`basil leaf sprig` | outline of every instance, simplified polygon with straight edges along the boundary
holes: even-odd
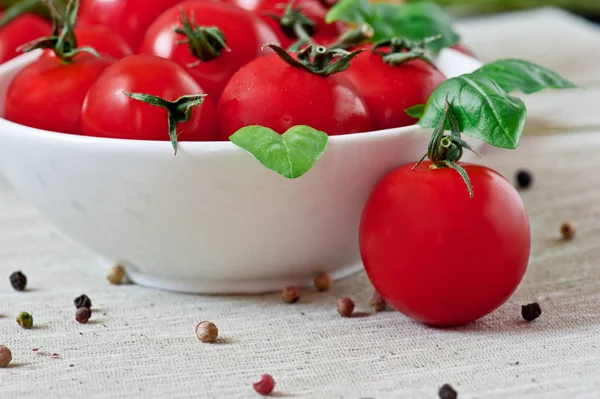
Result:
[[[434,91],[425,105],[415,105],[404,112],[412,116],[420,116],[418,124],[424,127],[433,127],[434,131],[428,147],[427,153],[417,165],[427,156],[437,168],[448,167],[457,171],[465,183],[471,198],[474,194],[468,175],[462,166],[458,163],[465,149],[472,150],[461,137],[461,133],[473,137],[500,148],[513,149],[518,146],[526,120],[526,106],[522,100],[509,94],[512,92],[532,93],[548,88],[558,89],[575,88],[575,85],[554,72],[531,62],[512,59],[491,62],[472,73],[452,78],[444,82]],[[445,132],[448,128],[452,131],[448,136]]]
[[[452,105],[460,131],[466,135],[479,139],[491,145],[502,148],[513,149],[517,147],[524,128],[526,117],[526,107],[522,100],[509,94],[513,92],[532,93],[545,89],[564,89],[578,87],[556,73],[542,66],[526,61],[514,59],[503,59],[485,65],[472,73],[449,79],[442,83],[432,94],[425,105],[418,105],[405,110],[409,115],[420,118],[417,123],[424,127],[436,128],[446,109],[446,100]]]
[[[391,4],[384,2],[376,2],[372,3],[368,0],[340,0],[328,12],[325,21],[329,23],[340,20],[353,25],[369,24],[375,31],[371,41],[375,42],[396,37],[401,37],[414,41],[420,41],[428,37],[441,35],[441,39],[434,42],[428,43],[428,48],[437,53],[443,48],[452,46],[458,43],[460,37],[454,30],[452,26],[452,18],[438,5],[432,2],[422,2],[395,4]]]

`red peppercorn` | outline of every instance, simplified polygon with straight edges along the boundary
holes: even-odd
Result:
[[[264,374],[263,376],[262,374],[261,380],[253,384],[253,386],[256,392],[262,395],[268,395],[273,391],[275,386],[275,382],[272,376],[268,374]]]

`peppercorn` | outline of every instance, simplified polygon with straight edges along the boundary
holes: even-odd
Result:
[[[562,236],[564,240],[570,240],[575,237],[575,233],[576,231],[574,226],[571,222],[567,221],[563,222],[560,228],[560,231]]]
[[[74,299],[74,303],[77,309],[84,307],[90,309],[92,308],[92,303],[90,299],[87,295],[83,294]]]
[[[289,303],[294,303],[298,301],[300,297],[300,293],[298,288],[296,287],[287,287],[282,290],[281,295],[282,298],[284,302]]]
[[[88,322],[88,321],[91,316],[91,311],[89,308],[85,307],[81,307],[77,309],[75,317],[76,321],[83,324]]]
[[[17,316],[16,320],[19,325],[23,328],[28,329],[32,328],[33,324],[33,319],[31,315],[26,312],[22,312]]]
[[[330,275],[326,273],[321,273],[316,276],[314,280],[314,284],[317,290],[323,292],[323,291],[327,291],[331,288],[332,284],[332,279]]]
[[[265,374],[261,376],[261,380],[253,384],[254,389],[258,394],[263,395],[268,395],[273,391],[275,386],[275,382],[272,376],[268,374]]]
[[[201,321],[196,327],[196,334],[199,340],[206,343],[210,343],[215,342],[218,336],[218,329],[214,323],[207,321]]]
[[[123,279],[125,275],[125,271],[123,267],[119,265],[111,267],[107,273],[107,277],[108,281],[112,284],[118,285],[121,284]]]
[[[27,283],[27,277],[20,271],[16,271],[10,275],[10,281],[13,288],[18,291],[24,291]]]
[[[533,183],[533,177],[531,173],[529,171],[521,169],[517,172],[516,176],[517,186],[522,189],[526,189],[527,188]]]
[[[343,317],[349,317],[351,316],[353,312],[355,307],[355,303],[349,298],[342,298],[338,300],[337,305],[337,310],[339,314]]]
[[[440,399],[455,399],[459,398],[457,393],[449,384],[444,384],[439,390],[438,394]]]
[[[376,312],[380,312],[385,310],[387,306],[387,304],[383,297],[376,291],[375,291],[369,300],[369,304],[372,309]]]
[[[530,322],[536,319],[542,314],[542,310],[540,305],[536,302],[527,305],[523,305],[522,307],[522,311],[521,311],[523,319],[529,322]]]
[[[3,345],[0,345],[0,367],[6,367],[12,360],[12,354],[9,348]]]

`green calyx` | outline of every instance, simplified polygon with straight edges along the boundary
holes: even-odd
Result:
[[[294,38],[304,40],[313,36],[315,32],[316,22],[311,19],[302,13],[302,8],[294,5],[294,1],[292,0],[285,7],[283,14],[279,15],[271,13],[265,14],[275,20],[280,26],[284,34],[290,38]]]
[[[177,33],[186,37],[186,39],[179,41],[178,44],[187,44],[192,55],[199,59],[187,67],[193,68],[203,62],[209,62],[219,57],[223,51],[230,51],[227,45],[225,36],[219,28],[215,27],[202,27],[197,24],[192,13],[189,19],[183,8],[181,8],[181,27],[175,27],[174,30]]]
[[[477,154],[466,141],[461,138],[461,132],[456,114],[448,100],[446,100],[446,106],[443,114],[431,137],[428,147],[428,151],[414,167],[415,169],[427,156],[432,162],[435,168],[441,168],[447,167],[457,171],[465,183],[468,189],[471,199],[474,195],[470,180],[464,168],[458,163],[462,156],[465,149],[469,150]],[[445,134],[446,130],[449,125],[451,133],[449,135]]]
[[[355,29],[350,30],[342,34],[335,43],[329,46],[328,49],[349,49],[365,43],[372,39],[375,32],[373,28],[368,24],[363,24]]]
[[[89,53],[100,59],[102,58],[93,48],[88,46],[82,47],[77,47],[77,40],[74,31],[74,27],[79,7],[79,0],[70,0],[65,10],[64,16],[54,6],[51,0],[47,4],[53,19],[53,31],[52,36],[38,39],[21,47],[24,52],[28,52],[37,49],[52,49],[56,55],[64,63],[71,63],[74,57],[80,53],[85,52]]]
[[[167,109],[168,125],[169,131],[168,133],[176,156],[178,147],[177,128],[177,123],[186,123],[191,119],[193,107],[194,108],[204,103],[205,94],[188,95],[183,96],[174,101],[169,101],[159,97],[147,94],[124,92],[124,94],[133,99],[141,101],[151,105],[161,107]]]
[[[398,65],[410,60],[416,59],[420,59],[431,65],[434,65],[431,51],[427,48],[427,44],[441,38],[441,36],[429,37],[417,42],[404,38],[397,37],[380,41],[376,43],[372,46],[372,51],[381,56],[384,61],[385,62],[391,65]],[[387,52],[381,51],[384,47],[389,50]]]
[[[340,49],[330,49],[320,46],[309,45],[297,53],[297,59],[295,58],[282,48],[276,45],[269,44],[266,47],[273,49],[280,58],[291,66],[303,69],[316,75],[326,76],[346,70],[350,65],[351,60],[364,50],[359,50],[352,52]]]

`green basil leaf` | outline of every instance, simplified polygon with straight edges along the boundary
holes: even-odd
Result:
[[[452,18],[439,6],[430,2],[408,3],[395,5],[384,2],[371,3],[367,0],[340,0],[329,11],[326,17],[326,22],[330,23],[337,20],[341,20],[353,24],[369,24],[374,30],[373,42],[394,37],[401,37],[416,41],[420,41],[428,37],[442,35],[440,39],[427,44],[428,48],[436,52],[455,44],[459,41],[460,37],[452,28]]]
[[[314,166],[326,148],[328,140],[327,134],[307,126],[300,125],[292,127],[281,135],[271,129],[261,126],[251,126],[243,127],[229,137],[230,141],[250,153],[264,166],[287,178],[294,179],[303,175]]]
[[[328,12],[325,19],[326,23],[331,23],[335,21],[340,20],[352,23],[361,24],[366,23],[372,26],[376,18],[374,14],[375,11],[372,4],[367,0],[339,0]]]
[[[407,115],[417,119],[419,119],[423,116],[424,112],[425,106],[424,104],[419,104],[414,106],[413,106],[405,110],[405,112]]]
[[[507,92],[518,91],[527,94],[534,93],[547,88],[559,89],[570,88],[576,88],[577,86],[565,79],[555,72],[544,67],[527,61],[515,59],[503,59],[485,65],[473,73],[473,75],[486,76],[494,81]]]
[[[447,47],[453,46],[459,42],[460,36],[452,29],[452,18],[446,13],[442,7],[430,2],[421,2],[417,3],[408,3],[396,7],[397,11],[393,16],[392,21],[395,35],[407,38],[415,41],[419,41],[431,36],[441,35],[441,39],[430,42],[427,47],[433,51],[438,52]],[[375,3],[376,7],[386,3]]]
[[[426,104],[424,114],[418,123],[424,127],[435,127],[444,113],[446,98],[452,106],[457,117],[460,129],[465,134],[501,148],[513,149],[517,147],[525,124],[526,116],[526,107],[521,99],[508,95],[505,90],[488,77],[480,75],[464,75],[444,81],[433,93]]]

